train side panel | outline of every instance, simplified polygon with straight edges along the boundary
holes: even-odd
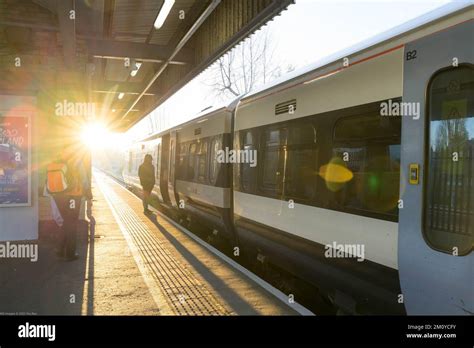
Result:
[[[196,220],[216,232],[222,232],[226,238],[233,238],[231,206],[231,179],[230,174],[231,166],[220,154],[230,150],[232,145],[231,137],[232,111],[223,108],[203,116],[179,129],[177,134],[176,177],[175,193],[177,197],[179,210],[186,218]]]
[[[348,312],[363,312],[367,310],[378,313],[404,313],[404,306],[396,301],[400,290],[397,267],[398,214],[401,122],[399,118],[384,119],[379,116],[381,103],[400,100],[402,94],[403,48],[399,47],[344,69],[288,87],[262,97],[251,97],[241,102],[236,111],[234,141],[236,148],[256,150],[259,164],[254,168],[244,164],[234,164],[234,221],[239,240],[251,253],[320,288]],[[353,248],[350,257],[337,257],[337,248]]]

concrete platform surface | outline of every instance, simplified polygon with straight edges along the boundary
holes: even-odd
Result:
[[[54,235],[43,234],[39,241],[27,243],[38,246],[38,260],[34,262],[27,258],[0,258],[0,315],[239,315],[297,315],[296,311],[276,298],[246,276],[222,260],[172,224],[160,214],[144,215],[140,200],[113,180],[100,172],[95,172],[93,186],[94,200],[89,234],[85,229],[79,232],[78,243],[79,260],[68,262],[57,258],[54,252],[55,240]]]

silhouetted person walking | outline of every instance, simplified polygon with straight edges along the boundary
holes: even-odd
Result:
[[[143,202],[144,214],[148,214],[152,212],[148,208],[150,196],[155,184],[155,170],[152,161],[154,160],[150,154],[146,154],[144,160],[144,162],[140,165],[138,173],[140,180],[141,185],[143,189]]]

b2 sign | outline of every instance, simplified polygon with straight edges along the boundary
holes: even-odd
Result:
[[[27,206],[31,205],[31,181],[30,150],[31,138],[29,117],[25,116],[0,116],[0,207],[15,206]]]

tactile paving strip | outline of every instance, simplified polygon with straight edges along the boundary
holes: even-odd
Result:
[[[98,185],[109,202],[113,202],[113,206],[127,231],[132,238],[141,256],[146,267],[150,270],[153,277],[158,284],[171,307],[176,315],[226,315],[230,314],[198,279],[183,266],[169,251],[162,240],[152,233],[125,201],[118,196],[105,182]]]

